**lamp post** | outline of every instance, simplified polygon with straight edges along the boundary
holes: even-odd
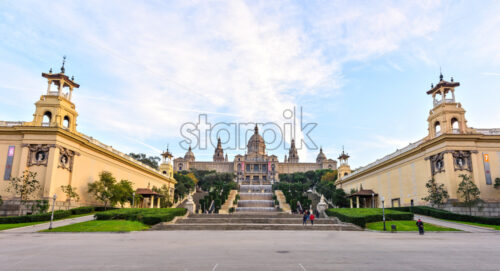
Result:
[[[380,199],[382,200],[383,216],[383,231],[386,231],[385,214],[385,209],[384,202],[385,198],[383,197]]]
[[[136,207],[135,206],[135,192],[133,192],[133,197],[132,208]]]
[[[51,218],[49,226],[49,230],[53,229],[52,228],[52,226],[54,215],[54,209],[57,196],[55,193],[53,197],[52,211]]]

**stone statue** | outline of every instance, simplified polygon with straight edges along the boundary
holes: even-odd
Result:
[[[328,206],[323,195],[321,195],[320,202],[318,203],[316,207],[317,211],[321,214],[328,208]]]

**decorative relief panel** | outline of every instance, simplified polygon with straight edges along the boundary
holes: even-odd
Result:
[[[454,170],[456,171],[461,170],[465,170],[471,172],[472,172],[472,163],[471,154],[473,153],[477,153],[477,151],[450,151],[450,153],[452,153],[454,164]]]
[[[61,146],[58,146],[60,153],[58,163],[58,168],[68,169],[71,173],[73,167],[75,154],[76,155],[80,155],[80,154],[74,151],[73,151]]]
[[[24,144],[21,146],[29,148],[27,166],[47,166],[49,153],[50,148],[52,148],[56,146],[53,144]]]
[[[441,152],[439,153],[425,158],[426,160],[430,160],[431,169],[431,173],[433,177],[434,175],[445,171],[444,166],[444,154],[447,152]]]

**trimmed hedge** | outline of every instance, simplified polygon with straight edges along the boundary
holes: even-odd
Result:
[[[500,225],[500,218],[483,217],[466,215],[454,213],[444,210],[442,210],[426,206],[416,206],[412,207],[402,207],[392,208],[390,209],[395,210],[415,213],[432,217],[450,220],[479,223],[493,225]]]
[[[74,215],[85,214],[94,212],[94,207],[88,206],[84,206],[86,207],[82,207],[74,208],[69,210],[73,216]]]
[[[46,213],[30,215],[16,216],[0,217],[0,224],[7,224],[24,223],[33,222],[50,221],[51,216],[51,212],[46,212]],[[72,215],[84,214],[94,212],[94,207],[80,207],[67,210],[62,210],[54,211],[54,219],[60,219],[68,217]]]
[[[125,209],[119,209],[96,213],[94,217],[98,220],[125,220],[138,221],[147,225],[152,225],[157,224],[163,222],[171,221],[174,217],[179,216],[184,216],[187,210],[184,208],[160,208],[156,209],[144,208],[129,208]]]
[[[327,215],[336,217],[342,221],[354,224],[359,226],[363,228],[366,226],[366,223],[382,221],[383,220],[382,209],[378,208],[332,208],[326,210]],[[413,213],[386,209],[385,212],[386,221],[391,220],[413,220]]]
[[[0,224],[7,224],[22,223],[35,222],[46,221],[50,221],[51,217],[51,213],[49,211],[48,213],[36,214],[32,215],[16,216],[4,217],[0,217]],[[61,210],[59,210],[54,212],[54,219],[59,219],[68,217],[72,214],[71,211]]]

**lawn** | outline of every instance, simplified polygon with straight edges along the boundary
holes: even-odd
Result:
[[[121,220],[95,220],[91,221],[83,222],[55,228],[51,230],[44,230],[40,232],[122,232],[139,231],[149,229],[149,226],[143,224],[137,221]]]
[[[326,210],[327,215],[335,217],[339,219],[344,222],[352,223],[359,226],[363,228],[365,227],[367,223],[381,221],[383,220],[383,210],[380,208],[332,208]],[[413,213],[386,209],[385,214],[386,220],[413,220]]]
[[[50,221],[38,221],[36,222],[16,223],[4,224],[0,224],[0,231],[9,229],[22,227],[29,226],[46,223],[50,223]],[[68,217],[60,219],[56,219],[53,221],[59,221],[59,220],[75,218],[84,216],[96,214],[95,213],[94,211],[93,213],[81,214],[72,215]]]
[[[377,215],[382,215],[384,209],[380,208],[336,208],[334,209],[329,209],[338,213],[351,216],[358,216]],[[403,214],[407,212],[405,212],[387,209],[385,209],[385,215],[398,214]]]
[[[386,227],[387,231],[391,231],[391,225],[396,225],[398,231],[419,231],[416,225],[416,221],[412,220],[402,220],[400,221],[386,221]],[[428,223],[424,223],[424,231],[458,231],[460,230],[440,226]],[[383,231],[383,221],[369,223],[365,224],[367,229],[379,231]]]
[[[459,223],[464,224],[489,228],[493,229],[498,230],[500,231],[500,225],[494,225],[484,224],[472,222],[458,221],[454,220],[450,220],[442,219],[443,220],[451,222]]]

